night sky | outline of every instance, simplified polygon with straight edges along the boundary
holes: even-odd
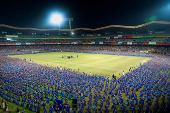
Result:
[[[170,21],[170,1],[168,0],[3,0],[0,4],[0,24],[5,24],[14,26],[19,27],[25,27],[48,28],[52,28],[55,26],[50,24],[49,23],[49,15],[54,12],[58,12],[62,14],[63,17],[67,18],[71,17],[75,20],[72,23],[72,28],[82,27],[87,28],[94,28],[106,26],[111,25],[136,25],[145,23],[153,20],[162,21]],[[67,23],[63,23],[64,26]]]

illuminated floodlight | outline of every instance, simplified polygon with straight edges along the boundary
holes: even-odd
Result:
[[[62,22],[62,18],[61,15],[55,14],[54,13],[51,17],[51,22],[54,24],[60,24]]]
[[[7,40],[12,40],[9,38],[7,38]]]
[[[74,32],[70,33],[73,35],[74,35]]]

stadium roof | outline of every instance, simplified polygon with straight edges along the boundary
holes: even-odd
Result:
[[[135,26],[116,25],[111,25],[103,27],[93,29],[89,28],[83,28],[65,29],[48,29],[30,28],[25,28],[10,26],[11,25],[0,24],[0,27],[1,31],[9,31],[14,33],[21,32],[25,32],[25,34],[27,34],[33,32],[40,32],[44,34],[44,32],[47,32],[52,34],[55,33],[63,31],[61,32],[72,32],[70,31],[78,32],[74,35],[80,34],[79,35],[83,33],[86,34],[95,34],[93,33],[101,34],[110,33],[114,35],[115,34],[144,34],[148,34],[148,31],[152,31],[152,30],[156,32],[157,31],[168,31],[165,33],[169,34],[170,28],[170,22],[162,21],[152,21],[147,23]]]
[[[170,22],[162,21],[153,21],[151,22],[150,22],[143,24],[135,26],[131,26],[119,25],[111,25],[103,27],[93,29],[89,28],[82,28],[68,29],[46,29],[32,28],[25,28],[10,26],[11,25],[0,24],[0,27],[5,27],[14,29],[23,30],[35,30],[46,31],[57,30],[64,31],[68,31],[83,30],[95,31],[99,30],[111,28],[124,28],[135,29],[148,27],[148,26],[156,24],[155,25],[157,24],[166,26],[164,25],[170,25]]]

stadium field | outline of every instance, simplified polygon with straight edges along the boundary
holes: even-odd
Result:
[[[127,56],[110,55],[102,54],[98,54],[82,53],[64,52],[53,52],[49,53],[44,53],[32,54],[18,55],[8,56],[14,58],[19,58],[30,60],[37,63],[45,65],[60,67],[61,65],[61,68],[69,68],[78,71],[78,67],[79,68],[79,72],[84,72],[88,74],[94,74],[98,75],[111,76],[114,74],[115,76],[119,76],[119,72],[122,76],[123,70],[125,73],[128,72],[130,67],[135,67],[140,65],[140,63],[147,61],[152,58],[145,57]],[[73,56],[75,58],[72,58],[68,59],[67,56]],[[65,58],[62,58],[62,56],[66,56]],[[78,59],[77,57],[78,54]]]

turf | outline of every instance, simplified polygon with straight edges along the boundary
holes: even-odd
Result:
[[[84,72],[88,74],[94,74],[99,75],[110,76],[113,74],[117,76],[118,76],[120,72],[121,76],[124,70],[125,73],[128,72],[130,67],[136,67],[136,65],[139,66],[142,61],[151,59],[147,57],[125,56],[109,55],[102,54],[98,54],[82,53],[64,52],[52,52],[50,53],[44,53],[32,54],[18,55],[8,56],[10,57],[26,59],[30,61],[30,60],[37,63],[45,65],[56,66],[64,68],[69,68],[78,71],[78,67],[79,68],[79,72]],[[66,58],[62,58],[62,54],[63,56],[67,56],[71,55],[75,57],[71,59]],[[78,54],[78,59],[77,57]]]

